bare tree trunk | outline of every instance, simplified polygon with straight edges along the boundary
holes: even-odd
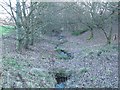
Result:
[[[90,35],[88,39],[86,40],[90,40],[94,37],[93,30],[91,27],[90,34]]]
[[[31,25],[31,40],[30,45],[33,45],[34,43],[34,30],[33,23],[33,19],[34,17],[32,13],[31,15],[30,23]],[[30,10],[33,10],[33,2],[31,2],[31,5]]]
[[[107,40],[107,44],[111,44],[112,42],[112,29],[113,31],[112,26],[112,16],[111,18],[111,29]]]
[[[17,50],[20,51],[22,47],[22,40],[23,42],[21,35],[21,31],[22,31],[20,18],[21,14],[20,16],[21,13],[20,9],[21,11],[20,2],[19,0],[16,0],[17,4],[16,5],[16,23],[17,37],[17,41],[18,39],[17,44]]]
[[[29,41],[30,43],[29,36],[29,28],[24,29],[26,30],[25,34],[26,32],[25,37],[25,43],[24,47],[25,49],[29,49]]]
[[[34,45],[34,33],[32,28],[31,33],[31,41],[30,45]]]
[[[22,0],[22,4],[23,10],[22,10],[24,17],[25,21],[24,22],[24,27],[23,25],[25,32],[25,43],[24,48],[27,49],[29,48],[29,33],[30,35],[29,31],[30,27],[29,29],[29,24],[30,20],[29,19],[26,15],[25,9],[26,11],[25,6],[26,5],[24,1],[25,0]]]
[[[111,44],[111,42],[112,38],[111,40],[112,34],[112,27],[111,25],[111,29],[109,35],[109,37],[103,28],[102,30],[105,36],[107,41],[106,44]]]

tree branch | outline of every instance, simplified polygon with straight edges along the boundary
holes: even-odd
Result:
[[[11,17],[13,17],[11,13],[1,4],[0,5]]]
[[[12,8],[11,0],[9,0],[10,5],[10,9],[14,20],[16,24],[16,22],[17,22],[14,14]]]

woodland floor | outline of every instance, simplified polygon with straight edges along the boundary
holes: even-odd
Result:
[[[24,69],[29,70],[33,68],[43,68],[48,70],[49,71],[53,69],[56,70],[63,69],[67,71],[67,70],[71,72],[71,76],[70,77],[65,83],[65,88],[75,87],[84,88],[91,88],[89,87],[95,88],[108,87],[117,88],[118,86],[118,55],[117,40],[111,43],[113,43],[113,44],[109,46],[104,46],[106,41],[103,34],[98,31],[94,34],[94,39],[90,40],[86,40],[89,36],[89,32],[79,36],[72,36],[70,33],[66,32],[62,32],[61,35],[64,36],[63,38],[66,42],[58,46],[61,49],[63,49],[70,53],[74,56],[74,57],[75,58],[66,60],[57,58],[55,48],[56,44],[60,43],[59,37],[55,36],[49,37],[51,36],[41,36],[41,39],[34,44],[34,46],[30,46],[31,50],[22,50],[21,54],[16,52],[15,48],[15,44],[16,40],[11,37],[13,36],[9,36],[9,38],[5,37],[3,38],[2,43],[3,62],[4,68],[3,66],[4,71],[3,76],[3,87],[7,87],[11,86],[12,88],[13,82],[17,81],[15,77],[17,77],[15,73],[18,72],[22,74],[22,70]],[[6,80],[10,78],[11,76],[12,80],[12,84],[10,80]],[[23,73],[23,78],[25,78],[25,77]],[[17,87],[22,87],[20,86],[14,86]],[[18,64],[17,66],[13,64]],[[13,63],[11,65],[10,61],[11,62]],[[37,79],[36,82],[37,84]]]

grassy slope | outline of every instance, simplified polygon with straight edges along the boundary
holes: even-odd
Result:
[[[10,33],[14,30],[14,26],[0,26],[0,35],[5,35]]]

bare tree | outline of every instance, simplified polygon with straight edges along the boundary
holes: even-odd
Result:
[[[110,44],[111,42],[112,31],[113,19],[115,15],[116,10],[117,12],[118,7],[117,3],[111,2],[112,3],[105,2],[107,3],[101,2],[102,3],[98,2],[90,2],[92,3],[88,2],[82,2],[79,6],[80,9],[83,5],[84,6],[84,10],[83,12],[79,12],[78,9],[79,8],[73,8],[76,12],[77,14],[78,12],[78,15],[80,22],[87,26],[89,29],[88,31],[92,32],[91,33],[91,35],[89,39],[91,39],[93,36],[93,29],[96,28],[100,29],[104,34],[107,41],[107,44]],[[106,26],[111,27],[109,31],[110,32],[106,31],[105,27],[108,27]]]
[[[9,3],[5,2],[4,2],[10,9],[10,11],[8,11],[6,7],[3,6],[5,5],[0,4],[4,9],[14,20],[16,26],[17,36],[17,50],[19,50],[19,51],[24,47],[26,49],[28,49],[28,46],[30,42],[29,37],[30,39],[29,33],[30,35],[30,28],[34,25],[31,25],[30,20],[30,18],[32,14],[35,9],[35,8],[30,8],[31,7],[33,7],[34,4],[34,7],[36,3],[32,4],[32,5],[28,8],[26,6],[26,2],[23,0],[22,1],[22,5],[20,1],[21,0],[16,0],[16,9],[12,7],[12,3],[11,0],[9,0]],[[26,13],[28,9],[30,9],[28,13]]]

